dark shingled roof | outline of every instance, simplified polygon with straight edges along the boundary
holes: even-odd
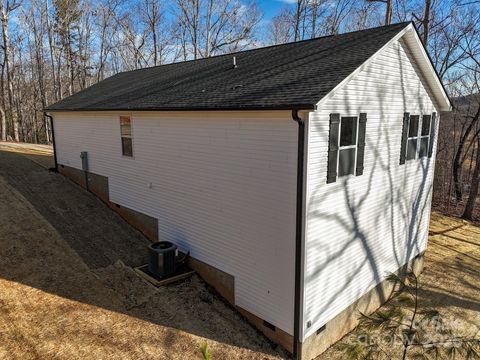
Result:
[[[239,109],[313,109],[315,104],[410,23],[401,23],[366,30],[250,50],[202,59],[176,63],[119,73],[48,107],[47,110],[188,110]],[[238,67],[233,69],[233,56],[235,56]]]

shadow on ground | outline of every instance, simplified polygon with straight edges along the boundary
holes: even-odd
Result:
[[[29,286],[65,298],[131,316],[172,330],[176,329],[234,347],[236,351],[249,350],[247,358],[286,357],[285,353],[271,343],[241,318],[239,314],[228,306],[207,288],[206,284],[196,276],[183,283],[157,289],[146,283],[133,273],[132,267],[147,263],[146,247],[149,241],[97,198],[61,175],[47,170],[52,160],[50,156],[38,155],[22,155],[17,153],[0,151],[0,175],[14,190],[9,197],[20,195],[26,200],[26,207],[31,207],[53,227],[36,225],[37,220],[25,221],[22,208],[11,212],[7,222],[11,228],[0,230],[5,238],[0,245],[0,278]],[[182,338],[181,333],[174,332],[163,338],[165,349],[169,349],[169,343]],[[232,356],[230,350],[220,350],[220,354]],[[9,199],[1,196],[0,203]],[[105,289],[98,288],[99,281]],[[184,342],[188,345],[188,338]]]
[[[429,243],[426,254],[424,271],[419,278],[420,283],[419,296],[419,309],[437,309],[454,335],[470,337],[478,337],[480,330],[480,229],[472,224],[456,218],[447,217],[434,212],[431,217],[429,237]],[[316,359],[341,360],[345,359],[345,354],[340,345],[336,344]],[[354,331],[343,338],[342,342],[347,343],[357,341],[362,333]],[[401,352],[396,354],[397,349],[392,347],[389,354],[390,358],[401,358]],[[385,336],[377,329],[371,331],[371,335]]]

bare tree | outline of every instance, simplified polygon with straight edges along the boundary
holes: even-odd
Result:
[[[212,56],[255,46],[258,41],[277,44],[414,19],[439,75],[452,97],[457,97],[466,104],[464,99],[476,99],[474,71],[480,58],[480,2],[459,0],[298,0],[284,7],[262,28],[259,23],[262,16],[255,0],[135,0],[128,2],[117,0],[37,0],[23,1],[20,8],[20,0],[0,0],[2,23],[2,39],[0,43],[0,110],[1,139],[47,142],[51,141],[50,125],[41,110],[50,104],[119,72],[173,61],[195,59]],[[460,216],[475,204],[478,149],[478,135],[480,131],[480,120],[476,118],[477,106],[473,100],[469,109],[464,105],[449,115],[442,115],[434,194],[441,193],[441,198]],[[456,192],[461,194],[457,203]]]
[[[83,13],[80,17],[78,23],[78,52],[75,60],[76,64],[75,72],[75,76],[78,80],[79,89],[84,89],[91,84],[92,75],[91,73],[94,67],[92,62],[93,54],[91,51],[92,43],[92,10],[91,5],[87,3],[83,7],[82,11]]]
[[[376,10],[371,6],[371,2],[365,1],[341,0],[337,1],[325,0],[298,0],[295,5],[295,8],[284,8],[279,15],[274,17],[269,28],[269,38],[275,43],[279,43],[292,40],[302,40],[322,36],[336,34],[342,31],[346,31],[363,29],[371,25],[373,26],[378,25]]]
[[[6,106],[5,100],[4,85],[5,62],[6,61],[3,60],[0,65],[1,65],[0,90],[1,92],[1,104],[0,108],[1,124],[1,138],[0,138],[2,141],[6,141],[7,137],[7,122],[5,110]],[[4,55],[3,58],[4,59]]]
[[[393,8],[392,0],[366,0],[371,3],[376,2],[385,4],[385,19],[384,24],[387,25],[392,24]]]
[[[121,67],[127,70],[138,69],[149,65],[148,57],[145,53],[147,38],[147,30],[141,28],[141,24],[137,20],[137,16],[128,10],[121,13],[115,13],[114,16],[115,22],[117,26],[114,36],[114,50],[113,50],[122,63]]]
[[[466,203],[464,211],[462,215],[463,218],[469,220],[474,220],[474,211],[477,201],[479,191],[480,179],[480,136],[476,135],[477,148],[475,160],[475,167],[472,176],[470,190],[468,199]]]
[[[41,107],[43,110],[48,104],[47,97],[45,73],[45,64],[43,34],[47,29],[45,26],[45,8],[40,5],[37,0],[33,0],[32,5],[27,13],[24,14],[25,22],[29,25],[32,30],[33,36],[33,44],[31,44],[32,64],[32,73],[36,75],[37,83],[34,83],[35,97],[40,99]],[[43,129],[45,137],[45,141],[50,144],[51,138],[49,126],[47,117],[43,117]],[[38,141],[37,135],[36,114],[34,114],[32,118],[36,120],[33,123],[35,128],[34,131],[36,142]]]
[[[472,116],[468,110],[465,112],[466,122],[462,126],[462,128],[459,142],[456,150],[452,168],[453,176],[455,187],[455,193],[457,202],[461,202],[463,198],[462,191],[462,184],[460,179],[464,162],[466,158],[464,155],[464,150],[470,140],[472,144],[475,140],[475,135],[472,139],[472,133],[479,121],[480,113],[480,104],[477,103],[476,106],[477,109]],[[475,103],[475,99],[472,98],[471,101]]]
[[[301,30],[300,25],[306,11],[306,7],[307,1],[305,0],[297,0],[296,5],[295,17],[294,22],[294,41],[297,41],[304,38],[301,35]]]
[[[56,58],[55,53],[57,52],[55,48],[54,32],[54,28],[51,23],[50,16],[50,11],[49,0],[45,0],[45,13],[46,29],[48,41],[49,49],[51,71],[53,91],[53,97],[56,102],[61,98],[61,92],[59,84],[61,79],[57,79],[56,61],[55,60]]]
[[[162,63],[162,58],[161,51],[163,47],[161,43],[159,27],[164,20],[165,22],[163,10],[160,8],[160,4],[158,0],[145,0],[141,9],[148,29],[151,36],[152,45],[153,65],[157,65]]]
[[[292,41],[294,38],[294,16],[292,12],[288,9],[283,9],[280,14],[276,15],[272,20],[269,26],[269,33],[270,39],[273,44],[280,44]]]
[[[180,40],[185,54],[190,53],[194,59],[201,57],[207,57],[227,51],[233,51],[240,50],[252,44],[254,40],[253,36],[253,32],[261,17],[261,13],[256,3],[246,4],[236,0],[177,0],[177,21],[181,36]]]
[[[354,4],[354,0],[337,0],[334,4],[330,13],[326,18],[327,34],[329,35],[334,34],[338,34],[340,31],[341,24],[345,21],[350,14]]]
[[[424,5],[424,10],[423,17],[421,17],[417,16],[414,12],[412,12],[412,16],[421,24],[423,33],[422,36],[422,41],[424,45],[424,46],[428,46],[430,27],[430,23],[431,19],[430,16],[432,4],[432,0],[425,0]]]
[[[475,98],[477,110],[474,117],[472,118],[472,122],[475,122],[477,126],[477,130],[471,138],[471,144],[476,142],[477,147],[475,161],[475,166],[471,177],[469,194],[462,217],[469,220],[473,220],[474,216],[474,212],[479,192],[480,178],[480,131],[479,127],[480,119],[480,58],[476,55],[480,45],[473,41],[469,41],[466,50],[469,55],[473,64],[467,63],[466,67],[473,73],[472,80],[473,85],[477,93]],[[472,159],[473,155],[475,149],[472,149]],[[469,163],[472,164],[473,160]]]
[[[8,24],[9,18],[12,12],[19,8],[21,3],[15,0],[11,2],[10,1],[0,0],[0,8],[2,25],[3,45],[4,61],[7,78],[7,85],[10,115],[12,120],[14,131],[14,137],[15,141],[20,141],[19,132],[18,115],[15,109],[15,103],[16,101],[13,87],[15,74],[12,62],[11,46],[8,29]]]

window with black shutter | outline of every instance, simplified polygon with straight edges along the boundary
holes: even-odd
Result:
[[[436,112],[433,112],[431,116],[430,135],[429,146],[428,153],[428,157],[431,158],[432,157],[434,141],[435,137],[436,121]]]
[[[408,113],[404,113],[401,150],[400,157],[400,164],[404,164],[406,160],[414,160],[432,156],[433,148],[433,143],[435,136],[434,132],[436,120],[436,113],[432,113],[432,115],[411,115]]]
[[[133,148],[132,135],[131,120],[130,116],[120,116],[120,128],[121,136],[122,154],[123,156],[132,157],[133,157]]]
[[[360,117],[354,116],[340,116],[340,114],[334,113],[330,115],[329,149],[328,160],[327,183],[335,182],[337,177],[352,175],[358,176],[363,174],[364,166],[365,132],[366,128],[367,114],[365,113],[360,114]]]
[[[352,174],[353,175],[355,171],[356,162],[357,128],[358,117],[341,117],[340,128],[339,158],[338,163],[338,175],[339,177],[348,175]]]
[[[361,113],[359,119],[358,133],[357,150],[356,176],[359,176],[363,174],[364,166],[364,153],[365,147],[366,131],[367,113]]]
[[[402,135],[401,141],[400,158],[400,162],[399,160],[400,165],[401,165],[405,164],[408,135],[409,123],[410,115],[407,111],[404,114],[403,120]]]
[[[336,113],[330,114],[329,139],[328,162],[327,179],[327,183],[331,183],[336,181],[337,174],[338,152],[339,130],[340,118],[340,114]]]
[[[419,142],[420,140],[419,153],[419,158],[422,158],[427,156],[429,147],[430,136],[431,116],[429,115],[423,115],[421,125],[421,132]]]
[[[410,115],[408,131],[407,149],[406,158],[407,161],[416,159],[417,155],[418,138],[419,128],[419,115]]]

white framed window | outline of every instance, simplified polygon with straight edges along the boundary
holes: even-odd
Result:
[[[120,115],[120,129],[121,139],[122,151],[122,155],[128,157],[133,157],[133,143],[132,134],[131,117],[126,115]]]
[[[407,161],[424,158],[426,157],[431,158],[433,153],[433,143],[435,139],[436,111],[430,114],[420,115],[412,115],[408,112],[404,112],[403,123],[399,164],[402,165]]]
[[[430,139],[431,123],[431,115],[423,115],[421,125],[419,152],[419,158],[422,158],[428,156],[429,143]]]
[[[339,151],[338,156],[337,173],[339,177],[350,175],[354,175],[356,166],[358,134],[358,117],[348,117],[341,117],[339,132],[339,142],[338,147]]]
[[[410,115],[408,130],[407,144],[406,155],[406,160],[413,160],[417,158],[418,147],[419,133],[419,127],[420,115]]]

